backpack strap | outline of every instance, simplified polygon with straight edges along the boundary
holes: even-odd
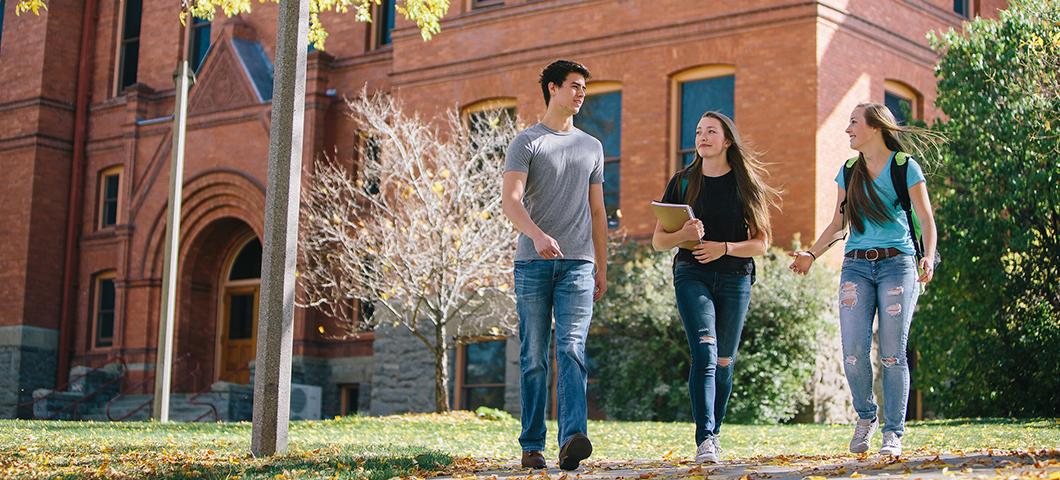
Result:
[[[679,190],[680,192],[679,196],[679,200],[683,201],[688,185],[688,180],[683,174],[680,178],[680,186]]]
[[[860,158],[860,154],[859,156],[848,159],[844,164],[843,172],[844,186],[844,190],[848,189],[851,177],[853,172],[853,168],[856,163]],[[840,214],[845,213],[845,207],[847,203],[845,196],[843,201],[840,205]]]
[[[910,236],[913,242],[917,259],[922,259],[924,250],[920,235],[920,225],[915,213],[912,208],[907,183],[907,178],[910,155],[904,152],[896,152],[892,160],[890,174],[893,187],[897,195],[897,202],[906,214]]]

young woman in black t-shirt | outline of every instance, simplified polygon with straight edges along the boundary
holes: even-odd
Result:
[[[695,141],[696,156],[689,166],[675,174],[668,184],[662,199],[665,203],[682,203],[691,205],[696,216],[675,232],[666,232],[657,223],[652,240],[655,250],[668,250],[685,241],[701,241],[694,250],[678,249],[673,266],[676,301],[692,355],[689,385],[697,448],[695,461],[717,463],[721,454],[718,436],[732,387],[732,372],[740,337],[749,303],[755,265],[751,257],[764,254],[768,245],[770,226],[769,209],[778,205],[778,192],[760,180],[766,171],[753,152],[742,144],[733,121],[722,113],[710,111],[704,114],[697,126]]]

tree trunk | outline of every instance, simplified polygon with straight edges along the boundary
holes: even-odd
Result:
[[[436,412],[442,413],[450,411],[449,404],[448,385],[449,381],[448,362],[448,346],[444,332],[444,324],[436,326],[435,368],[435,392]]]

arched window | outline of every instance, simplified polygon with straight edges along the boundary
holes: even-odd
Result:
[[[695,155],[695,130],[702,115],[706,111],[717,110],[735,120],[734,107],[735,68],[727,65],[708,65],[679,72],[671,77],[672,106],[671,131],[671,138],[675,147],[674,158],[675,169],[682,168],[693,160]]]

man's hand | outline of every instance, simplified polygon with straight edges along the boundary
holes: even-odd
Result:
[[[593,298],[594,302],[599,300],[603,296],[607,289],[606,271],[598,270],[595,275],[594,281],[595,285],[594,294]]]
[[[533,239],[535,249],[540,257],[543,259],[555,259],[563,256],[557,241],[550,236],[542,232],[541,236]]]

